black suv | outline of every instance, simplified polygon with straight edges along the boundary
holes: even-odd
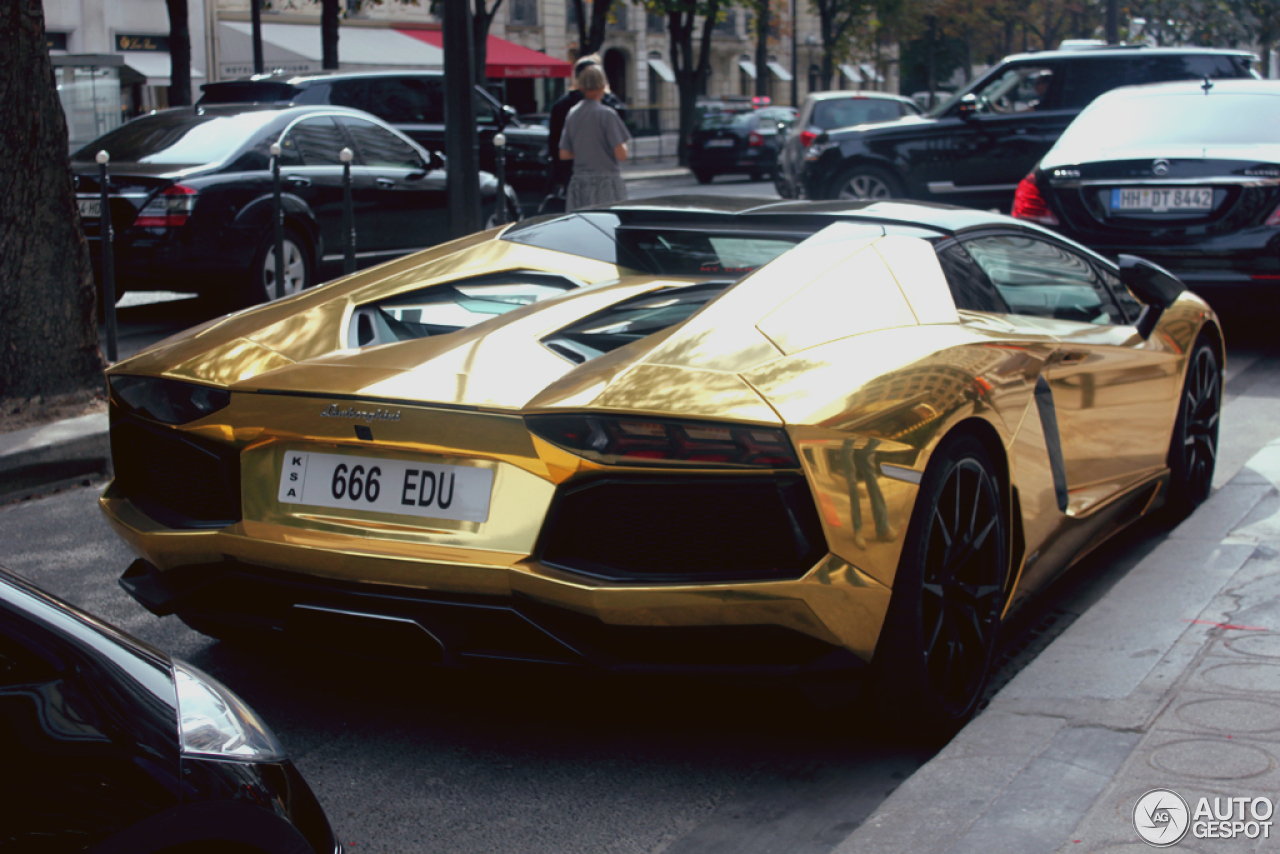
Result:
[[[445,153],[445,96],[443,71],[396,72],[336,73],[291,76],[272,74],[201,85],[203,95],[197,104],[258,103],[319,104],[348,107],[367,111],[388,123],[430,151]],[[547,185],[549,165],[547,127],[522,124],[512,107],[502,105],[482,88],[476,87],[475,109],[479,135],[480,168],[493,173],[495,167],[493,137],[500,129],[507,138],[506,174],[514,186],[523,189],[542,189]]]
[[[961,92],[925,115],[872,126],[837,129],[817,136],[806,153],[802,179],[810,199],[872,199],[905,198],[1008,210],[1017,186],[1086,105],[1103,92],[1121,86],[1182,79],[1257,78],[1249,64],[1256,58],[1247,52],[1198,48],[1151,48],[1136,46],[1053,51],[1009,56]]]

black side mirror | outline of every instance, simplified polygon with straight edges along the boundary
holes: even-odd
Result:
[[[1178,278],[1163,268],[1138,256],[1121,254],[1118,259],[1122,284],[1145,305],[1135,325],[1138,332],[1144,339],[1149,338],[1163,312],[1176,301],[1186,287]]]
[[[519,125],[516,109],[508,104],[503,104],[500,110],[500,114],[498,118],[499,128],[504,129],[509,125],[513,124]]]
[[[442,154],[437,151],[432,150],[428,152],[428,170],[435,170],[445,168],[446,162]]]
[[[978,114],[979,103],[976,95],[972,93],[968,93],[961,97],[956,107],[956,114],[961,118],[967,121],[975,118]]]

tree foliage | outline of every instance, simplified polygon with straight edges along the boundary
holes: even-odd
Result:
[[[575,10],[578,33],[578,55],[583,56],[597,52],[604,43],[612,0],[591,0],[589,6],[582,0],[569,0]],[[589,18],[586,14],[586,8],[592,9]]]
[[[93,278],[88,249],[80,224],[69,168],[67,127],[58,96],[48,51],[41,0],[12,0],[0,7],[0,169],[0,305],[0,399],[62,394],[102,384],[102,361],[98,346]]]

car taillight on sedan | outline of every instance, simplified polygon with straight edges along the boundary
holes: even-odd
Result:
[[[1029,220],[1044,225],[1054,226],[1059,224],[1059,220],[1049,208],[1038,187],[1033,172],[1022,179],[1016,189],[1011,215],[1015,218]]]
[[[156,228],[175,228],[184,225],[194,209],[198,191],[182,184],[175,184],[151,199],[142,209],[132,225],[139,227]]]
[[[806,149],[811,145],[818,135],[817,131],[805,130],[800,133],[799,137],[801,146]]]
[[[755,131],[751,131],[748,136],[748,143],[749,147],[758,147],[764,145],[764,139],[762,135]]]

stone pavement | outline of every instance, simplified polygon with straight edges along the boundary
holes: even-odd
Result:
[[[1280,785],[1280,439],[1259,450],[1249,463],[994,697],[986,710],[895,792],[837,850],[838,854],[1050,854],[1127,854],[1149,850],[1132,823],[1139,798],[1155,789],[1170,789],[1185,801],[1186,811],[1172,798],[1160,794],[1143,806],[1172,807],[1165,842],[1191,822],[1176,850],[1191,852],[1258,852],[1280,850],[1280,815],[1272,816]]]

